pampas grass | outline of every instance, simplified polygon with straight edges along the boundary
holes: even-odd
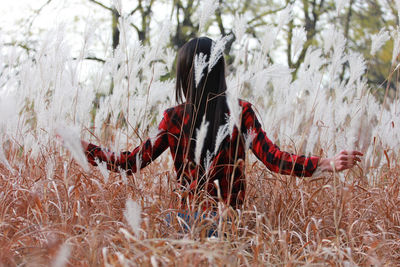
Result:
[[[100,265],[116,265],[125,262],[135,265],[149,265],[156,260],[169,265],[179,264],[192,265],[200,264],[233,265],[293,264],[297,265],[312,264],[366,265],[376,263],[395,265],[399,259],[398,225],[400,216],[396,203],[399,190],[397,164],[392,165],[381,172],[378,185],[369,187],[358,167],[344,174],[348,177],[352,177],[353,181],[332,183],[334,176],[321,176],[295,183],[295,178],[271,174],[260,163],[246,164],[248,184],[245,208],[229,219],[221,218],[218,223],[222,238],[201,238],[201,223],[195,224],[191,233],[182,232],[179,224],[168,224],[165,220],[165,213],[175,211],[169,206],[173,193],[171,188],[145,179],[131,181],[126,185],[121,184],[118,174],[111,174],[106,190],[100,190],[96,183],[103,184],[100,173],[94,169],[92,176],[88,177],[77,164],[71,163],[68,184],[76,186],[67,196],[62,178],[55,176],[53,184],[47,181],[26,179],[13,186],[20,179],[3,168],[1,185],[7,193],[0,195],[2,226],[0,241],[2,245],[1,261],[5,264],[37,263],[42,259],[50,258],[53,262],[63,250],[62,243],[68,238],[70,257],[61,257],[71,264]],[[160,170],[165,168],[164,163],[158,162],[143,170],[144,177],[155,177],[159,179],[168,179]],[[35,173],[39,178],[43,170],[38,166],[21,171],[22,176]],[[36,183],[42,184],[43,191],[32,191]],[[225,215],[222,207],[220,216],[229,216],[230,210]],[[58,163],[55,168],[56,175],[61,167]],[[147,196],[155,194],[156,198],[152,200]],[[45,163],[43,158],[38,164]]]
[[[294,17],[293,6],[288,6],[274,17],[264,30],[252,37],[246,33],[245,17],[237,16],[234,33],[238,39],[232,46],[233,65],[227,66],[229,123],[218,130],[215,151],[207,151],[204,165],[207,171],[211,167],[211,158],[234,125],[240,125],[240,107],[236,98],[242,98],[251,102],[268,137],[284,150],[299,154],[330,156],[345,148],[355,148],[364,151],[363,161],[351,170],[333,174],[318,173],[311,178],[303,179],[271,173],[249,151],[245,167],[247,184],[245,202],[239,211],[234,211],[220,203],[216,219],[194,220],[187,231],[177,216],[179,197],[175,191],[179,188],[173,168],[173,161],[168,153],[131,177],[123,173],[109,173],[105,167],[88,167],[80,146],[80,137],[116,151],[131,150],[142,142],[157,125],[165,109],[176,104],[173,99],[174,79],[169,77],[176,52],[167,46],[173,24],[161,23],[155,32],[160,37],[150,44],[142,44],[134,38],[135,33],[128,23],[133,18],[123,13],[120,22],[121,39],[119,47],[112,53],[107,50],[104,64],[95,64],[88,72],[84,56],[88,54],[98,34],[87,29],[77,56],[66,38],[65,27],[56,27],[41,36],[35,51],[27,56],[16,48],[1,50],[0,93],[0,260],[3,265],[42,265],[52,262],[62,265],[159,265],[247,265],[399,265],[400,259],[398,192],[399,188],[399,100],[388,98],[384,107],[369,91],[369,86],[364,76],[368,66],[361,55],[346,50],[344,35],[334,27],[323,30],[320,47],[310,46],[293,80],[293,70],[271,60],[271,53],[279,42],[285,24]],[[230,37],[217,37],[210,59],[197,58],[199,69],[210,70],[220,58]],[[374,56],[390,37],[398,44],[399,38],[397,29],[390,35],[383,30],[373,40],[370,53]],[[299,28],[296,32],[295,50],[301,50],[305,33]],[[393,72],[390,77],[397,75],[398,45],[393,52]],[[217,226],[218,237],[207,238],[205,229]],[[57,128],[65,141],[66,150],[54,138]],[[243,136],[247,148],[254,137],[251,131]],[[201,71],[196,71],[196,84],[201,80]],[[121,1],[115,1],[115,7],[122,9]],[[343,65],[350,67],[342,76]],[[201,152],[200,137],[196,155]],[[254,42],[254,37],[258,46],[244,45]],[[342,7],[345,1],[340,1],[337,8]]]
[[[195,154],[194,152],[195,157],[195,161],[197,165],[200,165],[200,160],[203,147],[205,139],[207,135],[207,133],[209,122],[205,120],[205,115],[202,120],[202,122],[199,129],[196,130],[196,139]]]
[[[201,2],[199,21],[199,30],[198,30],[200,34],[204,32],[207,22],[209,21],[211,16],[215,13],[215,11],[218,7],[218,2],[215,0],[206,0]]]
[[[62,245],[57,254],[52,264],[52,266],[57,267],[62,267],[66,266],[68,262],[68,258],[70,257],[70,248],[68,244],[66,243]]]
[[[195,77],[195,81],[196,89],[202,79],[204,74],[203,72],[204,70],[208,65],[207,59],[207,55],[202,54],[204,53],[198,53],[200,54],[196,54],[195,59],[194,65]]]
[[[371,52],[370,52],[372,56],[375,56],[377,51],[379,51],[379,50],[390,38],[389,34],[387,30],[383,28],[383,29],[379,30],[381,31],[377,34],[373,34],[371,37]]]
[[[211,49],[210,57],[208,61],[208,71],[209,73],[216,64],[223,55],[224,50],[227,42],[233,37],[229,35],[219,38],[217,41],[213,42]]]
[[[130,199],[128,199],[126,203],[126,206],[124,212],[124,216],[135,235],[138,236],[140,231],[141,217],[141,207],[135,202]]]

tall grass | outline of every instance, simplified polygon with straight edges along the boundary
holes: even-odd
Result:
[[[287,66],[271,63],[268,54],[278,40],[282,26],[292,13],[285,9],[278,18],[278,26],[268,25],[268,31],[258,39],[259,45],[250,51],[245,43],[250,37],[244,33],[242,18],[238,18],[235,30],[239,37],[232,52],[235,59],[227,76],[230,98],[240,97],[254,103],[267,135],[283,149],[296,153],[330,156],[342,149],[358,149],[365,153],[363,160],[357,167],[343,173],[318,175],[306,180],[271,173],[249,153],[246,169],[247,197],[243,209],[236,212],[221,206],[216,218],[197,221],[187,230],[183,221],[176,216],[176,179],[168,153],[148,167],[133,175],[109,173],[100,166],[87,169],[79,147],[79,136],[117,151],[131,149],[152,133],[164,109],[175,104],[173,97],[174,79],[163,77],[172,70],[173,53],[167,46],[171,24],[165,22],[158,30],[159,38],[147,46],[135,41],[128,17],[122,17],[120,22],[121,38],[120,46],[109,56],[104,64],[94,65],[88,72],[85,58],[95,37],[89,31],[82,38],[82,46],[78,57],[74,56],[62,28],[56,28],[41,40],[34,55],[28,58],[16,48],[10,49],[0,44],[2,63],[0,67],[0,189],[0,260],[5,265],[44,265],[51,261],[55,265],[178,265],[299,265],[326,264],[346,266],[351,265],[395,265],[400,261],[399,220],[399,121],[398,99],[385,99],[384,106],[371,94],[364,75],[368,63],[358,54],[345,51],[345,38],[336,28],[326,28],[322,46],[309,49],[294,81]],[[204,231],[217,223],[219,237],[206,238]],[[393,54],[393,66],[389,78],[398,75],[396,48]],[[67,149],[55,139],[57,129],[63,133]],[[303,34],[298,29],[296,47],[301,49]],[[340,80],[343,64],[350,65],[344,80]],[[396,29],[391,35],[397,43],[399,34]],[[381,33],[380,39],[383,44],[389,35]],[[376,53],[378,43],[370,53]],[[167,216],[173,219],[168,224]]]

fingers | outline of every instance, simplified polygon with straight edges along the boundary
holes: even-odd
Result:
[[[342,151],[338,154],[345,155],[350,155],[363,156],[363,153],[359,151],[354,150],[350,151],[344,150]]]
[[[356,156],[363,156],[363,153],[358,151],[350,151],[349,155],[350,154]]]
[[[357,162],[361,162],[361,158],[359,157],[363,156],[363,153],[358,151],[350,151],[342,150],[335,158],[335,167],[336,171],[341,171],[352,168]]]

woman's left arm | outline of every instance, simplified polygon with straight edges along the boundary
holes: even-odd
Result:
[[[297,155],[280,150],[267,136],[250,105],[249,104],[244,107],[242,118],[244,129],[241,131],[252,129],[254,136],[253,140],[251,143],[251,148],[256,157],[262,161],[270,170],[278,173],[299,176],[312,176],[316,170],[324,172],[342,171],[353,167],[356,163],[361,161],[360,156],[364,155],[358,151],[343,151],[331,158],[309,157],[302,155]]]

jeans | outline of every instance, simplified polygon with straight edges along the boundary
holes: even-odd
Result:
[[[207,217],[213,219],[214,223],[211,224],[213,225],[208,225],[206,231],[206,236],[209,237],[216,237],[218,236],[216,220],[217,213],[215,211],[204,213],[195,212],[191,214],[190,215],[188,211],[182,211],[184,212],[179,212],[175,215],[184,221],[183,226],[183,230],[184,232],[188,232],[195,222],[199,223],[203,220],[204,221]],[[168,213],[166,216],[166,220],[169,226],[171,224],[172,220],[173,213]]]

